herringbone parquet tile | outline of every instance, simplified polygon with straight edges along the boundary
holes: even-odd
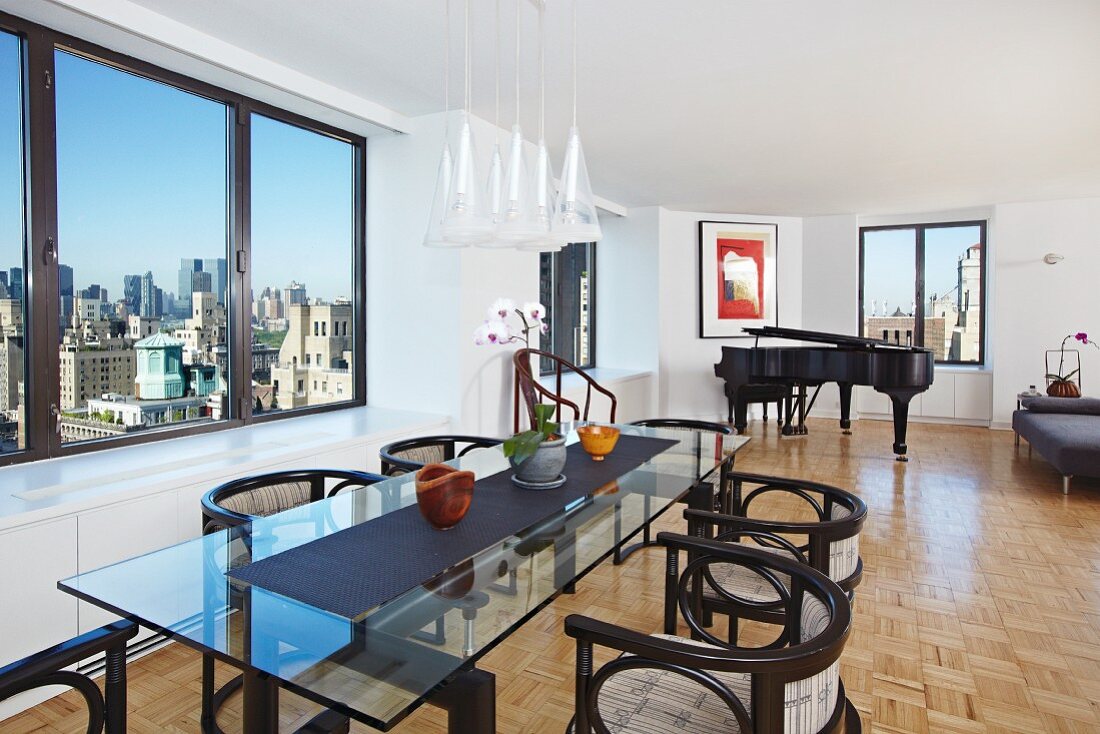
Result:
[[[866,574],[856,597],[853,630],[842,661],[842,676],[867,732],[1100,732],[1100,483],[1077,479],[1069,497],[1061,495],[1059,477],[1045,462],[1013,447],[1012,434],[977,428],[916,424],[910,426],[911,462],[902,465],[891,460],[889,424],[858,421],[853,437],[842,436],[833,421],[812,420],[809,437],[779,440],[775,426],[752,425],[754,440],[738,459],[738,469],[818,480],[852,489],[866,500],[872,511],[861,541]],[[647,632],[660,627],[662,552],[655,549],[636,554],[622,568],[605,563],[580,582],[576,595],[561,597],[483,659],[483,667],[497,675],[498,732],[561,732],[572,713],[573,644],[562,634],[562,619],[578,612]],[[130,724],[133,732],[196,732],[200,666],[198,653],[174,644],[130,665]],[[3,732],[81,732],[84,718],[68,694],[1,724]],[[425,705],[394,731],[432,734],[446,731],[443,713]],[[315,706],[284,693],[281,706],[285,731],[308,719]],[[230,701],[219,720],[227,731],[239,730],[237,701]],[[660,529],[683,529],[679,508],[673,508],[657,523]]]

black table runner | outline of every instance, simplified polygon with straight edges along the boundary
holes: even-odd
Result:
[[[511,481],[511,469],[476,481],[471,506],[464,519],[448,531],[436,530],[423,518],[417,506],[412,505],[230,571],[229,576],[349,619],[357,619],[364,613],[433,578],[445,570],[560,511],[634,469],[678,442],[673,440],[621,435],[613,453],[602,462],[594,462],[578,443],[567,448],[566,483],[558,489],[533,491],[517,488]]]

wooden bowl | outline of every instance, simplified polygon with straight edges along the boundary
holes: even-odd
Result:
[[[440,530],[447,530],[457,524],[467,513],[471,504],[475,478],[473,472],[456,470],[452,467],[441,464],[427,464],[415,474],[416,498],[421,513],[432,526]]]
[[[611,426],[587,425],[578,428],[577,432],[583,449],[591,456],[594,461],[602,461],[607,454],[611,453],[620,436],[620,430]]]

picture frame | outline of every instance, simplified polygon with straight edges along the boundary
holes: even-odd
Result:
[[[751,223],[702,220],[698,224],[699,246],[699,338],[753,338],[743,332],[744,328],[778,326],[777,271],[778,223]]]

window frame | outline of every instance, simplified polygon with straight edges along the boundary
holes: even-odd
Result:
[[[0,11],[0,29],[16,36],[21,41],[22,72],[24,207],[24,331],[26,368],[24,372],[24,449],[0,455],[0,467],[9,465],[214,432],[253,424],[366,406],[366,137],[324,123]],[[57,210],[56,94],[54,56],[58,49],[133,75],[224,104],[227,109],[227,317],[228,382],[227,415],[216,423],[169,429],[155,429],[131,435],[64,443],[56,429],[60,400],[60,316],[59,249]],[[353,282],[352,303],[354,397],[339,402],[254,415],[251,389],[251,304],[246,297],[251,291],[251,154],[250,118],[253,113],[352,144],[355,157],[352,185],[355,210],[352,249]]]
[[[859,336],[869,336],[864,334],[865,274],[866,232],[913,230],[915,238],[914,256],[916,261],[914,291],[916,310],[914,314],[913,345],[924,348],[925,304],[926,289],[925,282],[925,235],[928,230],[964,227],[978,227],[979,233],[981,279],[979,293],[980,297],[978,355],[978,361],[952,360],[935,358],[935,365],[986,368],[987,316],[987,290],[988,286],[987,251],[988,220],[966,220],[962,221],[928,222],[867,226],[859,227],[859,255],[857,320]]]
[[[596,345],[597,323],[597,256],[595,242],[586,243],[569,243],[560,251],[540,254],[540,278],[542,269],[541,257],[548,255],[551,257],[551,287],[552,303],[545,304],[549,313],[551,342],[546,350],[558,355],[556,340],[563,331],[563,326],[570,308],[559,308],[563,301],[567,302],[572,299],[563,298],[564,288],[563,272],[565,268],[564,248],[586,245],[590,272],[588,277],[589,289],[588,303],[589,321],[589,358],[585,364],[575,363],[579,369],[594,369],[597,363]],[[552,374],[554,369],[542,367],[540,359],[540,375]]]

